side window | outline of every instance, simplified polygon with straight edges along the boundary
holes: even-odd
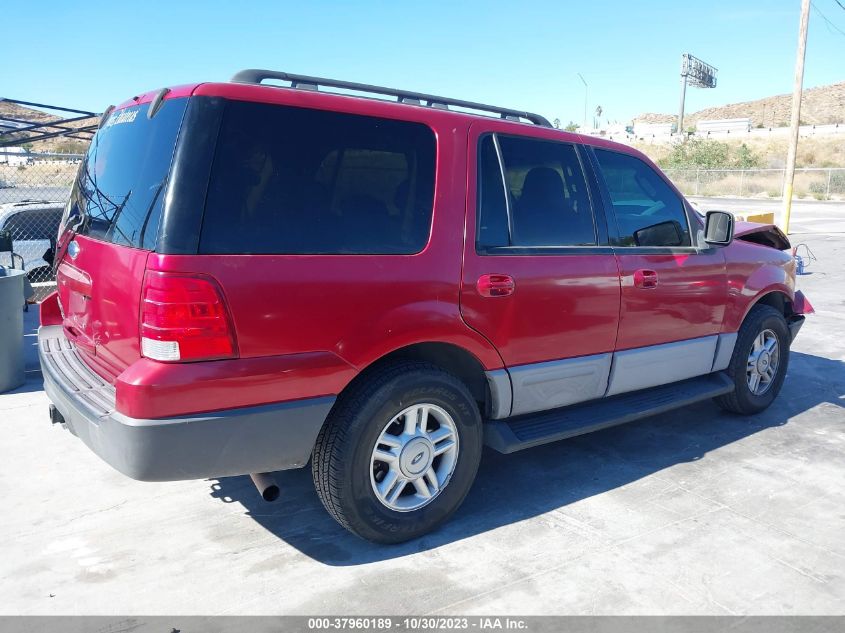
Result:
[[[434,196],[435,140],[433,131],[424,124],[325,111],[243,102],[229,102],[224,115],[212,169],[200,241],[200,253],[230,254],[412,254],[422,251],[429,238]]]
[[[688,221],[681,199],[651,167],[637,157],[607,150],[596,149],[595,153],[609,193],[620,234],[620,246],[642,246],[671,247],[690,246],[691,242]]]
[[[585,179],[575,147],[570,144],[507,136],[498,136],[504,167],[504,181],[507,191],[502,193],[502,174],[499,168],[492,137],[481,139],[479,162],[479,246],[580,246],[595,245],[597,241],[592,209]],[[507,216],[502,213],[510,208],[510,220],[508,228]]]
[[[479,148],[477,197],[478,213],[477,247],[481,249],[493,247],[510,245],[510,232],[508,220],[508,211],[502,176],[493,135],[483,137]]]

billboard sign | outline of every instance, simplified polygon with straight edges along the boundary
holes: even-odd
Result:
[[[688,82],[691,86],[702,88],[715,88],[717,81],[717,69],[711,65],[706,63],[690,54],[686,53],[682,57],[682,61],[681,76],[686,78]]]

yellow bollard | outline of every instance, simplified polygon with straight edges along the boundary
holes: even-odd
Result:
[[[775,214],[772,212],[767,212],[765,213],[751,214],[746,216],[744,219],[745,221],[763,224],[775,224]]]

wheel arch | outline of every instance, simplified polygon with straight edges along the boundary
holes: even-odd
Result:
[[[751,307],[755,305],[769,305],[777,310],[787,318],[792,312],[792,302],[791,297],[781,290],[773,290],[762,295],[753,303]],[[748,309],[749,313],[751,308]]]
[[[740,325],[744,323],[753,308],[758,305],[767,305],[775,309],[787,319],[794,313],[792,306],[793,305],[792,296],[784,289],[778,287],[773,289],[769,289],[761,293],[752,301],[748,305],[743,315]]]
[[[436,366],[452,374],[464,383],[478,404],[482,417],[489,415],[493,403],[493,399],[484,366],[478,357],[463,347],[452,343],[436,341],[428,341],[404,345],[381,356],[363,368],[343,391],[350,389],[387,364],[402,361],[413,360],[426,362]]]
[[[722,332],[737,332],[747,318],[753,307],[757,305],[768,305],[776,309],[787,319],[793,313],[792,309],[794,290],[788,283],[774,282],[755,289],[746,286],[744,290],[737,293],[729,300],[723,322]]]

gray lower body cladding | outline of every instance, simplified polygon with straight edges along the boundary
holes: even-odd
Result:
[[[613,352],[523,365],[487,372],[487,378],[491,388],[491,419],[499,419],[553,409],[621,394],[657,387],[723,370],[728,366],[737,338],[737,332],[720,334]]]
[[[47,327],[39,330],[39,352],[46,393],[62,416],[68,429],[111,466],[133,479],[148,481],[167,481],[229,476],[302,467],[307,464],[318,433],[336,398],[331,396],[173,418],[149,420],[129,418],[113,410],[113,391],[87,367],[61,333],[61,328]],[[78,384],[82,379],[87,385]]]

